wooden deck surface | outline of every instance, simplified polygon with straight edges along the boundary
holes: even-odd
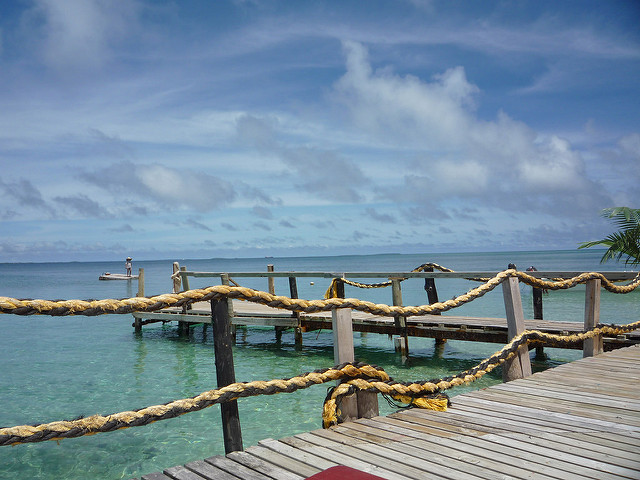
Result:
[[[507,318],[464,317],[445,314],[407,317],[407,332],[409,336],[487,342],[504,344],[508,342]],[[332,328],[330,311],[310,314],[301,314],[299,320],[288,311],[245,301],[233,300],[234,316],[232,320],[233,325],[276,326],[290,328],[301,326],[303,331],[328,330]],[[150,323],[156,321],[184,321],[192,323],[211,323],[210,303],[197,301],[185,316],[179,308],[168,308],[156,313],[137,312],[132,315]],[[393,318],[352,311],[353,331],[395,335],[402,334],[402,330],[395,325]],[[526,319],[524,328],[557,334],[566,334],[583,332],[583,321],[577,322]],[[606,350],[640,343],[640,332],[636,331],[626,335],[603,338]],[[582,343],[577,343],[570,347],[565,344],[548,345],[564,348],[582,349]]]
[[[494,479],[498,478],[575,479],[639,479],[640,473],[640,346],[634,346],[579,360],[518,380],[453,397],[453,405],[445,412],[411,409],[387,416],[341,424],[328,430],[318,430],[278,440],[266,439],[244,451],[193,462],[143,476],[143,480],[263,479],[302,479],[335,465],[345,465],[389,479]]]

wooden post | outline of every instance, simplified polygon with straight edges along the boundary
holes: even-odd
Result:
[[[502,282],[508,330],[508,336],[509,340],[521,333],[525,330],[524,317],[518,279],[514,277],[509,277]],[[503,364],[503,381],[505,382],[519,378],[527,377],[531,375],[531,367],[527,345],[523,345],[518,348],[517,355]]]
[[[336,286],[336,290],[337,298],[345,298],[345,286],[344,282],[340,279],[338,279]]]
[[[173,293],[179,293],[181,290],[181,279],[180,275],[176,274],[180,271],[180,267],[178,262],[173,262],[173,273],[172,277],[173,283]]]
[[[300,312],[293,312],[293,316],[298,319],[298,325],[294,329],[295,344],[295,348],[298,349],[302,348],[303,342],[302,330],[300,322]],[[294,299],[298,299],[298,294],[296,277],[289,277],[290,298]]]
[[[584,327],[585,331],[589,330],[598,325],[600,318],[600,297],[601,279],[591,279],[586,284],[585,304]],[[602,335],[598,335],[592,338],[584,340],[583,345],[583,357],[588,357],[598,355],[603,352],[603,339]]]
[[[138,277],[138,290],[136,296],[139,297],[144,297],[145,295],[144,274],[144,268],[139,268]]]
[[[180,275],[182,286],[182,291],[186,291],[190,290],[189,281],[188,277],[186,273],[186,266],[180,266]],[[183,306],[183,314],[187,314],[187,310],[191,310],[193,305],[189,304]]]
[[[211,306],[217,383],[217,387],[220,388],[236,382],[233,358],[228,299],[211,300]],[[235,451],[243,451],[241,428],[237,400],[221,403],[222,424],[225,454]]]
[[[399,349],[402,356],[403,364],[408,357],[409,350],[408,345],[408,339],[406,318],[402,316],[396,316],[395,319],[396,327],[401,329]],[[402,299],[401,284],[402,278],[391,278],[392,286],[392,298],[394,306],[402,306],[403,302]]]
[[[144,274],[144,268],[139,268],[138,277],[138,290],[136,296],[139,297],[145,297]],[[142,319],[140,318],[134,317],[134,333],[142,333]]]
[[[345,308],[332,309],[332,323],[334,347],[334,361],[336,365],[348,362],[354,362],[354,354],[352,320],[351,309]],[[376,392],[357,392],[356,395],[351,395],[344,398],[338,407],[340,409],[339,422],[353,421],[357,418],[371,418],[379,414],[378,398]]]
[[[439,301],[438,295],[434,278],[425,278],[424,288],[427,294],[428,302],[430,304],[438,303]],[[445,338],[439,338],[435,337],[435,346],[441,350],[448,340]],[[423,270],[426,272],[433,272],[435,268],[431,267],[427,267]],[[435,312],[434,315],[440,315],[442,312]]]
[[[533,311],[535,320],[543,320],[543,299],[542,301],[543,290],[539,288],[532,287],[533,301]],[[535,358],[542,360],[546,358],[543,346],[535,346]]]
[[[532,287],[532,292],[533,318],[536,320],[543,320],[543,297],[542,299],[543,292],[542,288]],[[543,361],[546,357],[543,346],[535,346],[535,358]],[[538,270],[534,266],[530,266],[526,271],[529,272],[534,272]]]
[[[234,316],[233,304],[233,300],[229,298],[227,302],[228,310],[228,315],[231,320]],[[229,275],[226,272],[221,275],[221,284],[228,286],[230,285]],[[236,326],[232,324],[230,319],[230,329],[234,345],[236,340]]]
[[[336,365],[354,361],[353,331],[352,326],[351,310],[347,308],[338,308],[332,310],[332,325],[334,349],[334,362]],[[357,419],[357,400],[356,395],[350,395],[343,398],[338,406],[339,412],[339,423],[350,421]]]
[[[274,278],[272,277],[268,277],[268,292],[273,295],[275,295],[275,287]],[[274,272],[274,265],[270,264],[268,265],[267,266],[267,271],[270,272]]]
[[[190,290],[189,281],[188,277],[186,273],[186,266],[181,266],[180,269],[180,276],[182,284],[182,291],[185,291]]]

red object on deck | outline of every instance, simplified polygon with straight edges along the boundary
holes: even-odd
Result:
[[[311,476],[312,477],[307,477],[307,480],[385,480],[381,477],[377,476],[348,467],[344,466],[335,466],[328,469]]]

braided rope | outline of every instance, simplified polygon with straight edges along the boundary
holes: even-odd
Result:
[[[584,273],[573,278],[555,282],[536,278],[525,273],[511,269],[500,272],[483,284],[467,292],[452,299],[427,305],[415,306],[392,306],[351,298],[346,299],[334,298],[323,300],[314,300],[294,299],[248,288],[223,285],[214,286],[177,293],[160,295],[151,297],[135,297],[121,300],[109,299],[88,301],[76,300],[53,301],[43,300],[23,300],[7,297],[0,297],[0,313],[23,315],[32,315],[36,314],[53,316],[76,315],[92,316],[106,314],[126,314],[134,312],[151,312],[170,307],[179,307],[200,301],[219,300],[225,298],[238,299],[296,312],[313,313],[341,308],[346,308],[382,316],[415,316],[447,311],[477,299],[495,288],[508,277],[517,277],[524,283],[539,288],[555,290],[571,288],[578,284],[597,279],[602,280],[602,287],[613,293],[628,293],[640,286],[640,274],[629,284],[618,287],[598,272]]]
[[[345,364],[332,368],[318,370],[288,379],[279,379],[267,381],[240,382],[231,384],[222,388],[206,391],[194,397],[174,401],[161,405],[151,406],[137,410],[122,412],[110,415],[96,415],[69,421],[59,421],[37,425],[24,425],[0,429],[0,445],[9,445],[77,437],[102,432],[107,432],[130,427],[150,424],[156,421],[175,417],[194,411],[198,411],[218,403],[228,402],[240,398],[261,395],[271,395],[284,392],[290,392],[331,381],[357,377],[366,378],[375,378],[385,382],[390,379],[383,369],[364,364]]]
[[[339,399],[344,396],[359,391],[378,392],[410,405],[437,410],[446,410],[449,403],[445,390],[477,380],[514,356],[521,345],[542,343],[546,340],[562,341],[568,343],[580,341],[602,334],[616,335],[640,328],[640,321],[620,326],[599,326],[586,332],[566,336],[534,331],[525,331],[492,355],[475,366],[456,375],[435,380],[415,382],[396,382],[381,368],[363,363],[348,363],[286,379],[234,383],[222,388],[208,391],[194,397],[174,401],[164,404],[104,416],[96,415],[69,421],[59,421],[36,425],[24,425],[0,429],[0,446],[64,439],[144,425],[203,409],[213,405],[246,397],[290,392],[335,380],[348,380],[329,391],[323,407],[323,426],[326,428],[337,423]]]
[[[376,283],[364,283],[352,281],[343,277],[341,278],[336,278],[332,279],[331,283],[324,296],[325,299],[333,298],[337,298],[337,290],[339,282],[352,286],[365,289],[384,288],[392,285],[392,281],[388,281]],[[425,271],[430,268],[449,273],[453,273],[454,271],[448,268],[432,262],[428,262],[421,265],[410,271],[414,273]],[[480,279],[484,281],[488,279]],[[401,279],[402,281],[406,279]]]
[[[567,344],[579,342],[602,334],[615,335],[626,333],[640,328],[640,320],[626,325],[598,326],[588,331],[569,335],[550,334],[536,330],[527,330],[516,336],[507,344],[492,355],[475,366],[454,376],[421,382],[404,383],[394,382],[366,381],[358,379],[350,380],[330,390],[325,401],[323,409],[323,427],[327,428],[338,423],[338,406],[340,398],[354,393],[358,390],[379,392],[388,395],[397,400],[418,407],[441,411],[445,410],[449,403],[448,397],[442,392],[454,387],[471,383],[479,379],[516,355],[518,350],[522,345],[535,344],[542,344],[550,340]]]

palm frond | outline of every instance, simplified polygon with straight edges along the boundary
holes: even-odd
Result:
[[[601,263],[611,260],[619,261],[624,258],[626,265],[640,265],[640,209],[634,209],[627,207],[616,207],[604,209],[601,213],[603,217],[611,219],[615,225],[619,228],[619,231],[612,234],[601,240],[580,243],[578,249],[594,247],[600,245],[609,247],[605,252],[601,259]]]

